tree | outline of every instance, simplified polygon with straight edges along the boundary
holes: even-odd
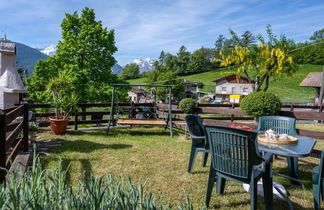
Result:
[[[219,35],[216,41],[215,42],[215,50],[219,51],[224,49],[224,43],[226,39],[223,35]]]
[[[117,50],[114,38],[114,31],[103,27],[101,21],[96,21],[94,10],[85,7],[79,16],[77,12],[66,15],[61,24],[62,32],[62,40],[58,44],[56,54],[46,60],[40,61],[36,64],[34,73],[28,80],[27,85],[29,92],[29,98],[37,102],[48,102],[48,97],[45,93],[46,85],[51,78],[57,76],[59,72],[64,71],[70,72],[72,76],[69,82],[72,84],[73,90],[79,98],[81,102],[96,101],[107,100],[111,92],[111,87],[108,85],[118,80],[117,76],[112,75],[111,68],[116,62],[113,55]]]
[[[188,65],[190,61],[190,52],[188,52],[186,47],[185,46],[181,46],[178,53],[177,54],[177,59],[175,71],[177,75],[184,75],[188,73]]]
[[[120,77],[121,79],[126,80],[130,79],[134,79],[138,78],[140,73],[139,68],[137,64],[128,64],[128,66],[127,64],[122,72],[121,71]]]
[[[159,57],[159,62],[162,64],[164,64],[164,60],[166,55],[165,56],[165,52],[162,50]]]
[[[291,51],[291,56],[300,64],[316,64],[323,65],[324,63],[324,29],[320,29],[322,30],[315,31],[311,37],[310,38],[311,42],[308,41],[291,45],[294,47]]]
[[[247,47],[236,46],[228,52],[221,52],[221,66],[236,66],[238,74],[242,73],[251,80],[252,80],[254,76],[255,82],[254,90],[257,91],[263,90],[264,92],[268,89],[271,76],[275,79],[281,79],[283,75],[291,76],[295,73],[297,69],[297,65],[293,61],[292,57],[288,56],[288,47],[285,43],[285,39],[281,38],[281,41],[276,38],[273,34],[270,26],[267,26],[267,32],[269,41],[266,43],[262,42],[257,46],[250,48],[252,49],[245,48]]]
[[[172,98],[175,100],[178,100],[183,93],[184,89],[184,85],[182,79],[180,79],[176,78],[176,76],[174,72],[170,71],[167,71],[162,74],[159,75],[157,79],[158,84],[163,85],[173,85],[173,87],[171,89],[172,94]],[[162,102],[166,102],[168,97],[168,89],[166,88],[158,88],[156,92],[157,94],[158,99],[164,101]]]
[[[249,31],[245,31],[241,36],[241,46],[247,48],[249,47],[256,42],[256,40],[253,34],[254,33],[252,33]]]
[[[203,48],[200,49],[195,51],[194,51],[191,56],[191,60],[188,66],[188,69],[190,73],[196,73],[211,70],[213,65],[211,61],[208,56],[208,52]]]
[[[322,41],[324,38],[324,29],[320,29],[322,30],[315,31],[311,37],[310,38],[311,41],[316,41],[314,42],[318,41]]]

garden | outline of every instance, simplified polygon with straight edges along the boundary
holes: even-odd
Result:
[[[317,141],[313,151],[312,143],[309,153],[300,155],[305,157],[298,159],[299,178],[304,184],[306,189],[281,176],[273,175],[273,179],[283,185],[287,191],[287,196],[295,209],[310,209],[314,207],[313,197],[312,168],[320,163],[319,156],[324,147],[324,124],[314,122],[323,120],[322,105],[310,106],[295,104],[281,104],[285,96],[287,101],[294,99],[292,95],[303,100],[309,100],[310,88],[304,92],[296,89],[297,81],[292,82],[295,75],[300,81],[309,70],[319,71],[316,65],[305,65],[302,70],[303,76],[298,75],[298,65],[292,57],[291,50],[297,48],[283,35],[279,38],[272,33],[270,24],[267,28],[268,42],[259,36],[259,45],[250,33],[244,34],[250,39],[243,43],[233,31],[231,39],[223,40],[219,48],[197,51],[191,56],[183,45],[177,56],[162,53],[159,61],[155,63],[156,70],[146,74],[147,78],[139,81],[149,83],[154,100],[147,103],[130,101],[129,88],[126,79],[131,79],[127,73],[139,73],[136,66],[128,66],[128,71],[120,76],[111,73],[111,67],[117,62],[113,56],[116,51],[114,31],[103,27],[102,22],[95,19],[94,9],[84,8],[81,13],[66,14],[62,22],[62,41],[58,43],[56,55],[40,61],[36,64],[34,73],[24,81],[29,91],[25,102],[0,113],[1,179],[7,179],[0,187],[0,205],[2,209],[207,209],[205,203],[208,181],[215,181],[216,176],[211,175],[216,166],[210,162],[214,155],[214,147],[208,147],[214,140],[208,129],[229,129],[235,133],[248,138],[250,147],[237,143],[252,153],[257,153],[256,140],[258,133],[249,131],[259,128],[256,122],[261,123],[262,116],[276,115],[276,119],[292,122],[290,130],[280,134],[297,136],[308,136],[311,142]],[[210,73],[215,70],[217,77],[229,70],[239,76],[245,75],[249,81],[255,80],[252,93],[242,99],[241,104],[201,104],[191,98],[180,99],[184,91],[184,86],[180,79],[189,74],[201,72],[203,65],[197,66],[198,62],[207,64],[209,72],[201,73],[208,77],[208,91],[213,90]],[[226,183],[224,195],[216,195],[214,187],[209,207],[216,209],[252,209],[250,193],[246,192],[241,183],[230,181]],[[11,172],[10,166],[15,164],[13,158],[21,151],[33,153],[31,163],[25,172]],[[204,125],[200,125],[200,131],[207,133],[199,137],[188,133],[189,124],[185,122],[187,114],[194,114],[195,118],[204,120]],[[198,144],[200,151],[211,154],[207,160],[206,165],[202,167],[203,158],[199,152],[192,171],[188,173],[188,166],[192,148]],[[273,158],[272,172],[288,175],[287,159],[279,155]],[[122,109],[119,118],[124,120],[133,117],[134,122],[155,120],[161,122],[152,126],[142,123],[143,126],[133,125],[126,126],[118,124],[118,108]],[[285,200],[274,198],[274,209],[286,209],[290,207]],[[263,162],[268,174],[263,176],[264,186],[270,179],[270,162]],[[265,209],[263,196],[258,195],[257,209]],[[297,94],[276,90],[280,87],[294,89]],[[232,150],[225,148],[221,156],[224,160]],[[28,111],[33,111],[33,119],[28,119]],[[149,111],[153,119],[143,119]],[[288,126],[282,125],[265,129],[274,129]],[[265,150],[264,154],[277,154]],[[207,53],[213,59],[205,57],[201,60]],[[227,48],[222,45],[232,43]],[[247,158],[249,162],[258,161]],[[162,120],[162,114],[168,115]],[[221,147],[229,142],[223,142]]]
[[[48,129],[42,130],[36,133],[38,150],[42,167],[50,173],[60,167],[65,171],[66,185],[75,188],[83,183],[89,182],[95,177],[105,177],[110,173],[114,179],[123,179],[126,186],[129,178],[135,186],[142,184],[146,194],[151,193],[157,205],[169,204],[174,207],[186,204],[186,209],[192,205],[195,208],[204,207],[210,163],[209,159],[206,167],[200,167],[201,156],[197,157],[192,174],[187,172],[191,142],[180,130],[175,137],[171,138],[168,132],[161,128],[112,128],[109,136],[105,136],[105,130],[91,130],[87,129],[76,131],[69,131],[65,136],[57,136],[50,133]],[[311,209],[313,205],[311,178],[311,168],[319,163],[319,159],[309,157],[300,159],[300,171],[301,179],[307,187],[304,191],[301,186],[291,184],[289,180],[279,177],[273,179],[284,185],[289,193],[289,198],[296,209]],[[230,182],[226,186],[224,195],[213,195],[211,200],[210,207],[226,209],[236,208],[247,209],[251,208],[249,202],[250,198],[249,193],[245,192],[241,184]],[[287,175],[287,163],[280,158],[274,160],[273,170]],[[274,199],[275,209],[284,209],[288,207],[284,200]],[[259,195],[257,208],[264,209],[263,198]],[[319,141],[315,148],[324,150],[324,144]],[[188,205],[186,199],[191,200]]]

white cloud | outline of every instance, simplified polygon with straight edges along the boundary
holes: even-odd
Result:
[[[116,43],[119,50],[116,56],[120,63],[124,64],[137,57],[157,57],[161,50],[173,53],[177,52],[181,45],[185,45],[192,51],[202,46],[213,46],[214,42],[219,34],[228,35],[229,27],[239,33],[249,30],[256,34],[265,32],[265,24],[271,24],[276,35],[283,33],[292,38],[299,40],[304,40],[315,30],[322,28],[324,4],[320,2],[310,3],[303,1],[272,1],[250,0],[239,1],[233,0],[144,0],[129,0],[58,0],[54,1],[46,0],[14,0],[8,1],[2,0],[0,7],[0,33],[6,32],[11,39],[22,42],[29,45],[42,47],[49,44],[57,42],[60,38],[61,29],[60,25],[65,13],[71,13],[76,10],[80,11],[85,6],[95,9],[97,19],[102,21],[104,26],[110,29],[115,29]]]

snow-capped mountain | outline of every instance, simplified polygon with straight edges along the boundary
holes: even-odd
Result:
[[[139,67],[140,73],[149,71],[154,70],[154,66],[153,65],[155,61],[154,59],[149,58],[143,59],[145,60],[138,58],[134,59],[131,63],[134,63],[138,65]]]
[[[50,45],[42,49],[39,50],[44,54],[48,55],[49,56],[55,55],[56,50],[56,46],[53,44]]]

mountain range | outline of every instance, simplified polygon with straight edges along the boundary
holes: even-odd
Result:
[[[24,44],[18,43],[16,41],[16,53],[17,67],[20,68],[28,69],[28,75],[30,75],[34,69],[34,67],[37,61],[39,60],[43,60],[47,59],[48,56],[42,53],[38,50],[28,46]]]
[[[146,72],[149,71],[154,70],[154,65],[153,65],[155,61],[155,60],[148,57],[149,58],[143,59],[145,60],[138,58],[134,59],[132,62],[129,63],[134,63],[138,65],[139,67],[140,73]]]
[[[28,69],[28,75],[30,75],[34,69],[34,67],[38,60],[44,60],[48,58],[48,56],[50,56],[55,55],[56,49],[56,45],[52,44],[44,48],[38,49],[40,48],[33,48],[24,44],[16,42],[16,51],[17,67],[20,68]],[[154,68],[153,63],[154,65],[155,60],[153,59],[148,58],[144,59],[137,58],[132,61],[129,63],[134,63],[138,65],[141,73],[153,70]],[[124,68],[120,65],[119,64],[115,64],[112,68],[112,72],[115,74],[119,74]]]

